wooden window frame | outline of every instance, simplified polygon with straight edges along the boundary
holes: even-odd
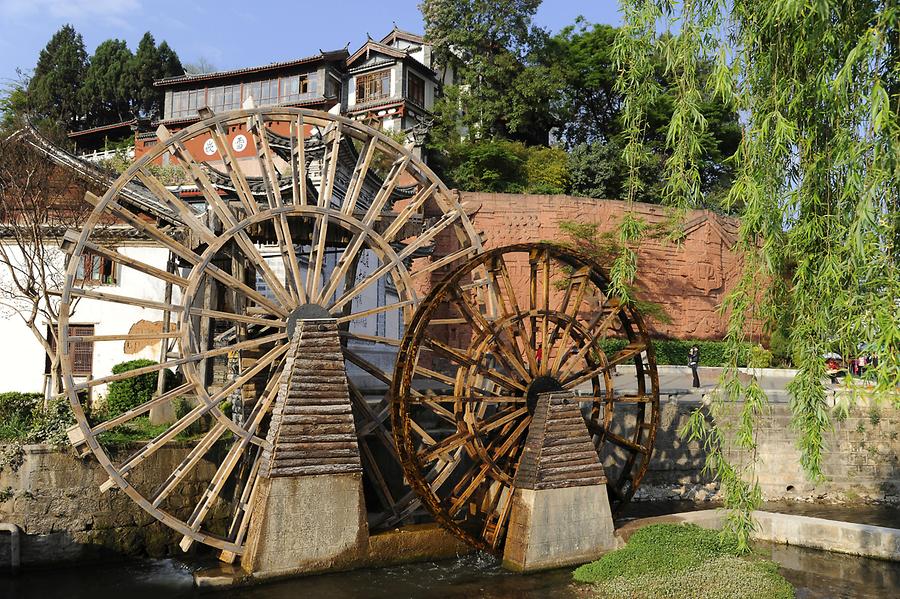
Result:
[[[75,283],[79,285],[112,286],[117,285],[118,281],[118,271],[117,264],[109,258],[85,252],[81,257],[80,268],[76,270]]]
[[[72,358],[72,371],[74,376],[92,378],[93,376],[93,349],[94,343],[90,341],[86,342],[70,342],[69,347],[69,354]],[[95,334],[95,324],[70,324],[68,327],[68,333],[70,337],[75,336],[86,336]],[[51,325],[47,325],[48,329],[47,338],[50,343],[52,351],[56,352],[56,340],[49,330]],[[45,376],[51,375],[51,365],[49,355],[45,359]]]
[[[368,73],[357,75],[356,80],[356,103],[360,104],[385,99],[391,97],[391,69],[389,68]]]
[[[407,99],[421,107],[425,108],[426,87],[426,83],[424,79],[413,73],[409,72],[407,75]],[[416,82],[417,92],[419,93],[414,93],[413,88],[413,82]]]

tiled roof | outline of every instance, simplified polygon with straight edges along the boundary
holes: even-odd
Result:
[[[373,50],[379,53],[396,58],[403,58],[409,55],[405,50],[399,50],[390,46],[385,45],[370,39],[365,43],[355,52],[347,58],[346,62],[348,66],[354,63],[368,51]]]
[[[393,30],[381,40],[382,45],[391,40],[400,39],[415,43],[424,44],[424,37],[399,29],[395,24]]]
[[[71,132],[66,135],[71,138],[119,128],[134,125],[137,121],[137,119],[131,119],[131,120],[119,122]]]
[[[347,57],[349,52],[345,49],[331,51],[324,51],[312,56],[251,67],[193,75],[186,74],[181,76],[171,77],[155,81],[153,86],[164,87],[184,83],[213,80],[280,69],[321,61],[344,61]]]

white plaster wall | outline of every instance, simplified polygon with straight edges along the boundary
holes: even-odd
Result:
[[[11,310],[3,310],[0,314],[0,353],[0,391],[42,391],[44,377],[45,355],[40,344],[19,316]],[[70,324],[95,324],[95,334],[126,334],[138,320],[162,321],[161,311],[109,302],[81,298],[70,320]],[[97,290],[125,296],[159,301],[163,301],[165,286],[164,282],[129,268],[119,266],[117,284],[100,286]],[[112,366],[122,361],[140,358],[159,359],[159,343],[154,344],[135,354],[124,354],[124,341],[94,343],[93,377],[98,378],[111,373]],[[117,248],[121,253],[164,270],[168,255],[166,250],[158,247],[128,245]],[[105,395],[105,386],[101,385],[94,389],[94,397]],[[2,267],[0,278],[8,280],[9,272]],[[173,302],[178,302],[178,291],[176,287]]]

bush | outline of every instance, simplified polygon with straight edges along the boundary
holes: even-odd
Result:
[[[788,334],[780,329],[776,329],[772,334],[770,338],[770,349],[772,356],[773,364],[779,367],[789,367],[793,365],[790,340]]]
[[[524,165],[526,184],[526,192],[538,194],[565,194],[569,186],[569,175],[566,152],[560,148],[538,147],[528,147],[526,151],[526,157]]]
[[[566,193],[569,187],[569,170],[567,153],[562,149],[543,146],[527,146],[523,143],[503,140],[484,140],[452,144],[446,157],[445,177],[454,185],[463,191],[515,193],[558,194]]]
[[[47,443],[55,445],[64,445],[67,441],[67,429],[76,423],[68,398],[63,397],[50,400],[44,408],[42,401],[40,409],[36,411],[27,440],[31,443]]]
[[[113,418],[151,399],[156,391],[158,372],[150,372],[124,380],[111,382],[108,387],[108,394],[106,399],[105,418]],[[157,364],[157,362],[147,359],[137,359],[116,364],[112,369],[112,374],[118,374],[140,368]],[[166,380],[166,389],[171,388],[174,376],[170,370],[166,370],[165,376]]]
[[[0,440],[22,439],[26,438],[33,425],[35,414],[40,408],[43,402],[44,396],[40,393],[6,392],[0,394]]]
[[[688,362],[688,354],[692,345],[696,344],[700,351],[700,366],[721,367],[727,363],[727,349],[726,342],[720,341],[656,339],[652,340],[658,365],[675,365],[686,366]],[[600,344],[603,350],[608,355],[613,354],[627,345],[627,341],[623,339],[605,339]],[[750,344],[742,344],[737,365],[744,366],[748,364],[750,356]]]
[[[752,368],[769,368],[772,364],[773,355],[771,351],[767,350],[759,344],[750,348],[750,355],[748,363],[748,366]]]
[[[4,442],[4,446],[0,449],[0,472],[8,467],[14,471],[23,463],[23,445],[31,443],[47,443],[55,445],[63,445],[67,439],[66,430],[75,423],[68,400],[64,398],[56,398],[45,403],[43,394],[37,393],[6,392],[0,394],[0,441]]]

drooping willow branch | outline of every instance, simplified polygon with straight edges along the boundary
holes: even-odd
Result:
[[[744,273],[722,307],[729,318],[727,336],[732,356],[708,414],[696,413],[685,433],[709,445],[712,466],[724,484],[727,505],[742,513],[732,521],[739,528],[749,526],[748,512],[760,498],[753,468],[754,424],[766,410],[767,399],[757,383],[741,384],[737,377],[738,346],[749,335],[786,323],[798,374],[790,386],[792,415],[804,469],[813,480],[823,479],[822,460],[832,401],[847,402],[860,395],[897,398],[900,370],[900,164],[900,11],[895,3],[874,0],[769,2],[758,0],[691,0],[673,1],[623,0],[623,40],[619,42],[629,167],[636,166],[641,155],[641,110],[654,96],[653,84],[635,80],[644,75],[642,58],[659,46],[664,49],[668,73],[677,88],[677,99],[667,136],[665,203],[680,208],[696,206],[702,191],[695,185],[700,159],[696,144],[706,125],[695,110],[697,99],[710,90],[741,111],[743,139],[732,161],[737,171],[726,204],[742,215],[737,248],[744,257]],[[823,353],[836,352],[849,358],[865,352],[879,358],[867,387],[848,379],[835,394],[826,383]],[[725,402],[734,402],[736,427],[723,433]],[[706,74],[696,67],[711,56],[714,67]],[[701,417],[719,419],[709,427],[701,424]],[[665,29],[673,33],[668,37],[654,34]],[[634,273],[623,265],[624,276]]]

